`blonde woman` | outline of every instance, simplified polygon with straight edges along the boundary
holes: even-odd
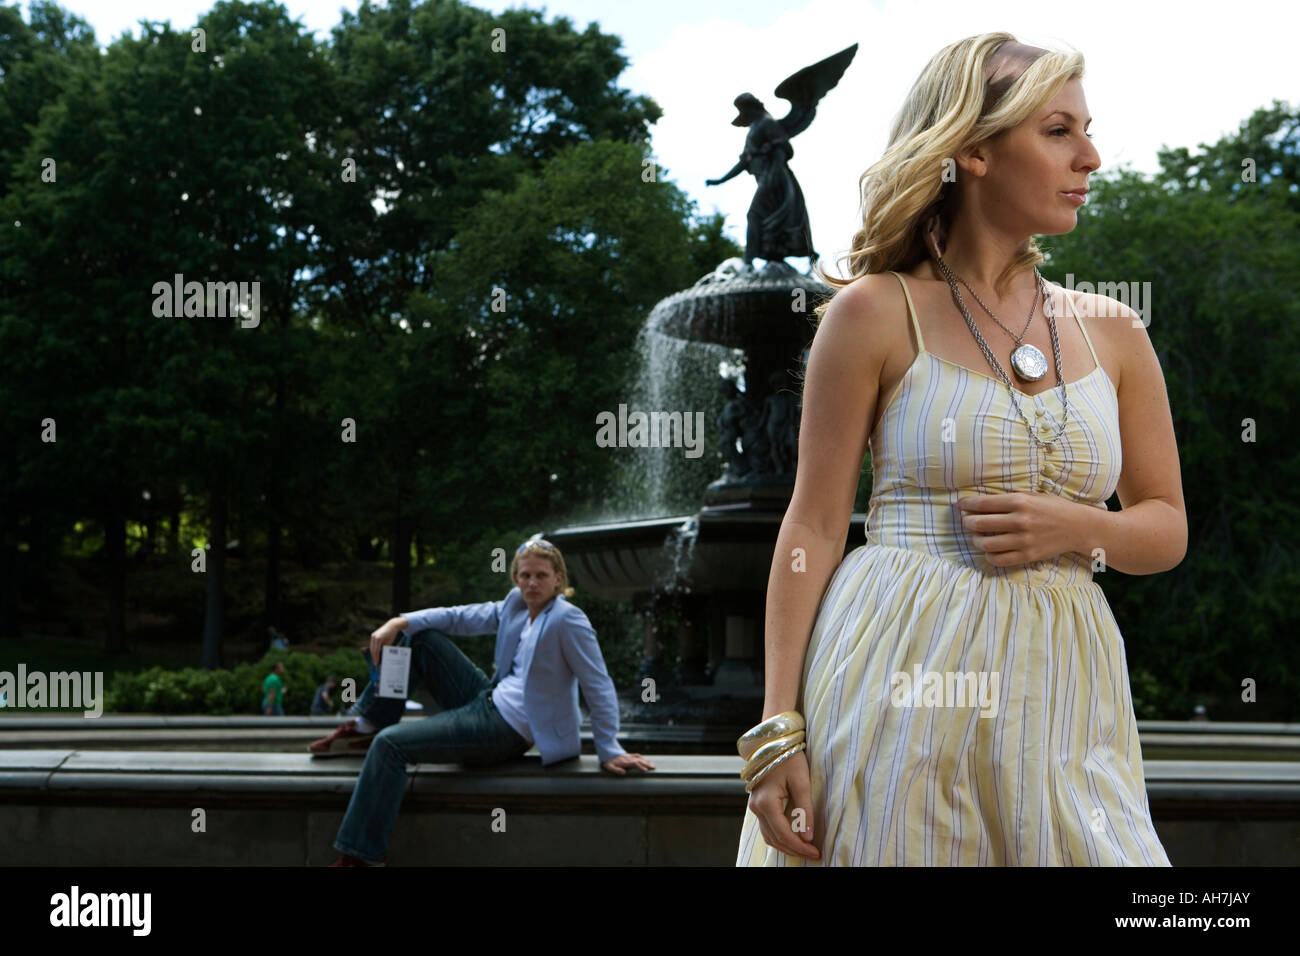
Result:
[[[519,757],[536,744],[544,767],[580,756],[578,689],[589,703],[595,748],[603,769],[621,776],[629,770],[654,770],[654,765],[639,754],[625,752],[617,740],[619,721],[617,697],[587,615],[567,600],[573,593],[561,551],[538,534],[517,549],[509,572],[516,586],[500,601],[408,612],[385,623],[370,636],[370,660],[380,662],[383,647],[395,643],[411,647],[409,687],[424,682],[444,710],[425,719],[400,723],[405,701],[378,697],[371,682],[355,708],[361,716],[308,747],[316,757],[366,755],[334,847],[342,854],[331,866],[387,865],[387,847],[406,788],[408,763],[449,762],[485,766]],[[490,679],[456,647],[451,637],[496,634],[494,674]]]
[[[1034,236],[1071,232],[1099,155],[1089,139],[1081,54],[1028,47],[1003,32],[952,43],[927,64],[894,123],[886,155],[863,175],[863,221],[848,256],[849,274],[821,314],[806,373],[796,486],[778,538],[768,589],[764,721],[752,736],[788,735],[756,768],[738,851],[738,865],[1170,865],[1151,822],[1121,635],[1093,571],[1153,574],[1174,568],[1185,555],[1187,533],[1178,457],[1164,380],[1145,327],[1131,310],[1103,296],[1076,294],[1040,280]],[[842,557],[858,475],[868,447],[874,475],[864,544]],[[1123,510],[1108,512],[1106,502],[1116,490]]]

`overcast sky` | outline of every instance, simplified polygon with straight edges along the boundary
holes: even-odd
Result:
[[[771,92],[784,77],[857,41],[860,50],[841,81],[823,100],[814,125],[794,140],[793,168],[807,199],[816,244],[825,261],[843,254],[858,223],[858,177],[882,154],[891,121],[927,59],[951,41],[982,32],[1004,30],[1033,45],[1082,51],[1085,58],[1084,90],[1103,169],[1126,163],[1140,171],[1154,171],[1158,147],[1212,143],[1272,99],[1300,102],[1300,77],[1293,48],[1300,12],[1286,0],[1240,4],[1148,4],[1107,0],[1069,7],[1032,0],[914,0],[784,0],[555,0],[546,4],[484,0],[474,5],[496,12],[521,5],[568,17],[580,27],[593,20],[622,39],[630,64],[621,84],[654,97],[666,114],[651,132],[658,165],[707,212],[715,208],[727,213],[729,234],[743,245],[745,213],[753,193],[753,179],[745,174],[719,187],[705,187],[704,179],[723,175],[738,158],[745,130],[730,125],[735,95],[752,91],[779,118],[788,107]],[[102,45],[126,31],[137,32],[139,19],[170,20],[174,28],[188,29],[213,3],[196,0],[67,0],[61,4],[91,22]],[[354,0],[286,0],[286,8],[322,39]]]

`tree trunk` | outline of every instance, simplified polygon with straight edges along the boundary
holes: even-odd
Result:
[[[126,542],[125,519],[120,506],[121,496],[115,496],[110,505],[110,512],[104,519],[105,544],[108,560],[109,613],[106,640],[106,651],[111,654],[125,653],[127,649],[125,633],[126,566],[125,553]]]
[[[411,585],[410,551],[412,536],[412,520],[403,513],[399,497],[398,514],[391,546],[391,553],[394,565],[393,576],[393,607],[392,612],[394,616],[411,607],[410,601]]]
[[[226,485],[224,475],[210,494],[210,545],[206,558],[206,576],[205,616],[201,665],[204,669],[215,669],[221,667],[221,648],[223,636],[223,604],[226,549],[226,527],[228,506]]]
[[[280,628],[280,570],[282,530],[277,503],[268,523],[268,547],[265,589],[265,617],[269,627]],[[269,650],[271,637],[268,629],[266,636],[266,645]],[[278,479],[273,479],[273,484],[278,486]]]
[[[356,538],[356,548],[357,560],[364,562],[373,562],[379,559],[382,547],[382,545],[377,546],[373,543],[373,539],[369,533],[361,533]]]
[[[180,534],[181,516],[181,511],[183,500],[179,487],[174,490],[173,496],[170,500],[171,507],[169,517],[168,546],[168,554],[188,562],[188,556],[181,554]]]
[[[13,513],[6,509],[4,515],[0,519],[4,526],[0,529],[0,637],[20,637],[21,633],[18,602],[18,579],[19,561],[17,524],[13,517]]]
[[[283,371],[277,367],[275,409],[272,427],[275,438],[272,442],[268,459],[270,468],[267,499],[267,533],[268,543],[265,588],[265,617],[268,628],[280,628],[280,565],[282,550],[282,492],[280,439],[285,399],[285,388]],[[270,649],[271,634],[267,629],[265,638],[266,649]]]
[[[26,582],[30,584],[30,599],[36,613],[35,634],[40,635],[48,633],[52,609],[55,603],[53,592],[53,565],[61,555],[51,553],[52,547],[51,543],[55,531],[47,513],[35,517],[28,525],[27,533],[29,549],[23,558],[27,573]]]

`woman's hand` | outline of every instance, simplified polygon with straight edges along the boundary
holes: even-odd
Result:
[[[957,505],[962,512],[962,526],[974,545],[982,549],[988,561],[999,568],[1051,559],[1078,548],[1080,522],[1093,508],[1052,494],[1016,492],[967,496],[958,500]]]
[[[394,644],[400,634],[401,628],[396,617],[386,622],[374,631],[370,637],[370,652],[372,661],[376,667],[380,666],[382,648],[387,645]]]
[[[787,759],[764,775],[750,794],[748,806],[758,819],[761,834],[768,845],[789,855],[814,860],[820,859],[820,850],[813,844],[814,835],[809,767],[805,751],[800,751]]]

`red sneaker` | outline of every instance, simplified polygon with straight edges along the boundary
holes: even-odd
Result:
[[[344,854],[339,857],[336,861],[329,865],[329,867],[387,867],[386,856],[379,863],[369,863],[352,856]]]
[[[327,757],[365,754],[375,735],[374,733],[364,734],[355,730],[356,720],[354,719],[341,726],[328,736],[312,742],[308,748],[313,756]]]

